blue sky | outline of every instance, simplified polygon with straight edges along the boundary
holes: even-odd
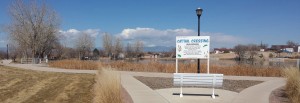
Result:
[[[68,42],[72,42],[74,38],[84,32],[90,33],[95,38],[97,47],[101,47],[101,37],[104,32],[107,32],[115,36],[122,37],[125,42],[134,42],[134,40],[144,40],[146,46],[175,46],[175,37],[182,35],[197,35],[197,17],[195,11],[196,8],[200,7],[203,9],[203,13],[201,17],[201,35],[207,35],[211,36],[212,47],[232,47],[238,44],[250,44],[248,43],[260,44],[261,41],[270,45],[275,44],[285,44],[288,39],[300,43],[300,0],[46,0],[46,3],[57,12],[61,20],[60,34],[67,36]],[[10,0],[0,0],[0,25],[1,27],[9,22],[8,7],[11,2]],[[0,31],[0,47],[6,45],[6,33]]]

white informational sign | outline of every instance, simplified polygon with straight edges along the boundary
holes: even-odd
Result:
[[[177,36],[176,39],[176,58],[180,59],[181,58],[198,58],[205,59],[209,58],[209,53],[210,41],[210,37],[208,36]]]

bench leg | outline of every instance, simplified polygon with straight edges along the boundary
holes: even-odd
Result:
[[[212,98],[215,99],[214,87],[212,93]]]
[[[215,99],[215,92],[214,94],[215,89],[214,89],[216,81],[216,75],[214,73],[213,78],[213,84],[212,89],[213,87],[212,94],[212,98]]]
[[[215,99],[215,95],[212,95],[212,98]]]
[[[180,92],[180,98],[183,97],[182,88],[182,87],[181,85]]]
[[[181,87],[180,90],[180,98],[183,97],[182,89],[183,83],[182,78],[183,80],[183,76],[181,74],[180,84],[181,82],[180,87]]]

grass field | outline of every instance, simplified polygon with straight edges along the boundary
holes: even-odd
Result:
[[[0,66],[0,103],[91,103],[93,99],[93,86],[95,82],[95,75],[89,74],[76,74],[56,73],[42,72],[27,70],[17,69],[12,67]]]

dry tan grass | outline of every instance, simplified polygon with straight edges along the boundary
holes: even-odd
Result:
[[[95,75],[91,74],[82,74],[60,73],[45,72],[37,71],[27,70],[11,67],[4,66],[0,66],[0,103],[88,103],[92,102],[93,96],[93,87]]]
[[[281,76],[281,69],[277,68],[262,68],[250,66],[243,65],[227,66],[221,66],[211,65],[210,68],[210,73],[221,73],[225,75],[247,76],[257,76],[272,77],[277,76],[277,77]],[[174,73],[175,71],[175,63],[167,63],[167,64],[156,62],[142,63],[126,62],[116,61],[118,62],[113,62],[105,64],[100,64],[103,66],[110,66],[118,70],[125,71],[130,71],[149,72],[157,72],[170,73]],[[197,64],[195,63],[179,63],[179,72],[188,73],[196,73],[197,71]],[[206,73],[207,71],[207,65],[202,63],[201,68],[201,73]]]
[[[97,63],[92,61],[70,60],[59,60],[61,61],[56,61],[49,63],[50,68],[51,67],[55,67],[69,69],[88,69],[95,70],[98,68],[100,68],[96,76],[96,82],[94,85],[94,94],[93,103],[116,103],[129,102],[129,103],[133,100],[130,99],[130,96],[126,96],[129,94],[124,93],[122,93],[127,91],[122,91],[120,80],[120,77],[117,72],[111,71],[111,68],[106,66],[102,66],[101,63]],[[104,69],[104,68],[108,68],[109,69]]]
[[[88,69],[95,70],[99,67],[111,67],[117,69],[115,70],[127,71],[148,72],[157,72],[170,73],[174,73],[175,71],[175,63],[164,63],[154,62],[142,63],[130,62],[116,61],[108,63],[102,63],[90,61],[70,60],[63,60],[59,61],[56,61],[48,63],[50,67],[54,67],[70,69]],[[210,73],[221,73],[225,75],[246,76],[254,76],[273,77],[277,77],[281,76],[281,69],[279,68],[267,68],[250,66],[244,65],[224,66],[211,65],[210,68]],[[195,63],[179,63],[179,72],[188,73],[196,73],[197,71],[197,64]],[[201,67],[201,73],[206,73],[207,68],[206,64],[202,64]]]
[[[94,90],[95,96],[93,100],[93,103],[122,103],[121,92],[121,87],[120,78],[119,74],[113,71],[108,70],[101,68],[98,72],[96,78],[96,82],[94,86]]]
[[[300,73],[298,69],[296,68],[289,68],[282,70],[284,71],[283,73],[285,78],[286,76],[287,80],[287,81],[285,86],[287,95],[288,95],[288,97],[292,103],[300,103]]]
[[[47,64],[51,67],[61,68],[70,69],[83,69],[92,70],[96,70],[98,68],[98,64],[96,62],[90,61],[74,60],[61,60],[57,61],[50,62]]]

